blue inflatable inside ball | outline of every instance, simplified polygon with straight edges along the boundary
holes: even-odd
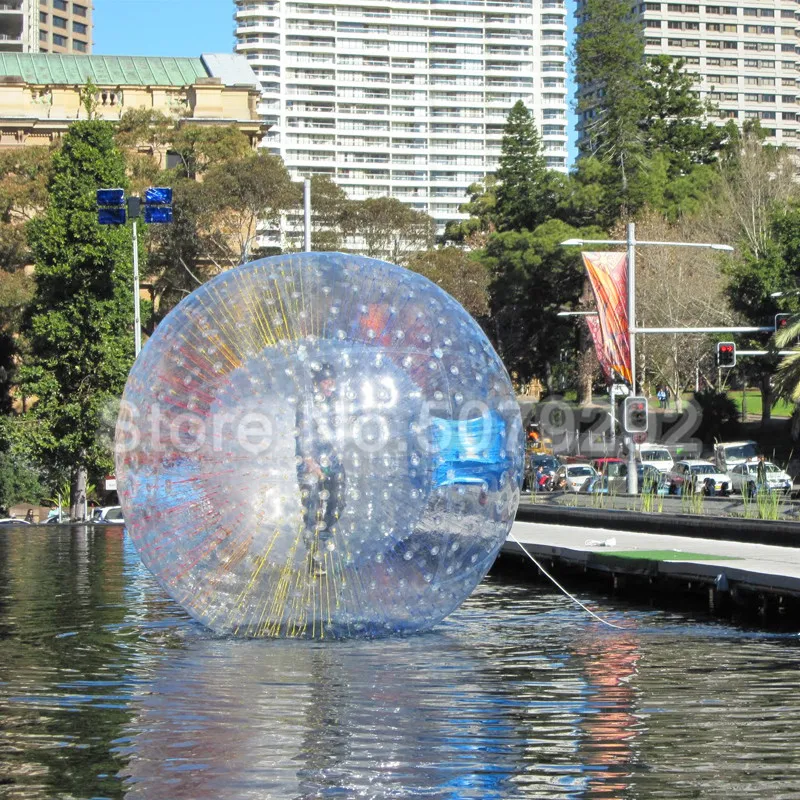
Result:
[[[428,629],[456,608],[483,578],[508,534],[518,504],[523,458],[520,413],[508,375],[480,327],[454,299],[422,276],[386,262],[336,253],[304,253],[263,259],[226,272],[199,288],[164,319],[137,359],[127,383],[117,427],[116,460],[119,492],[128,530],[145,565],[191,615],[218,632],[247,636],[334,638],[384,635]]]

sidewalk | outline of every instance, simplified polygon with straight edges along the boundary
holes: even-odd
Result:
[[[732,601],[736,605],[766,615],[768,606],[779,613],[800,604],[800,548],[667,535],[618,531],[606,528],[594,528],[516,521],[510,532],[533,557],[558,574],[569,573],[569,584],[573,589],[583,579],[610,581],[612,589],[629,588],[646,591],[655,605],[667,605],[693,596],[716,610]],[[501,550],[503,556],[527,560],[517,543],[510,536]]]

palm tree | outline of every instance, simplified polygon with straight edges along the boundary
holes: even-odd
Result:
[[[776,396],[795,404],[795,409],[791,419],[791,435],[794,440],[800,437],[800,348],[792,354],[784,357],[779,366],[775,378],[775,388]],[[796,314],[787,319],[787,324],[772,335],[774,348],[779,349],[793,343],[797,342],[800,337],[800,314]]]
[[[791,402],[800,405],[800,348],[791,355],[785,356],[779,365],[775,380],[775,389],[777,396]],[[797,341],[800,337],[800,314],[795,314],[788,319],[787,324],[773,334],[773,344],[775,348],[779,349]]]

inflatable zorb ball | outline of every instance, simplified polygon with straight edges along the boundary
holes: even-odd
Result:
[[[116,476],[128,531],[143,561],[165,588],[192,616],[218,632],[246,636],[337,638],[410,632],[431,627],[456,608],[483,578],[508,534],[518,505],[523,459],[520,413],[506,370],[478,325],[454,299],[422,276],[382,261],[334,253],[304,253],[263,259],[225,272],[184,299],[160,324],[135,363],[126,386],[116,432]]]

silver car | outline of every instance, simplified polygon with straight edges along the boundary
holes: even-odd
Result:
[[[563,464],[556,471],[554,481],[554,488],[562,488],[567,491],[578,492],[589,480],[598,476],[597,472],[590,464],[582,463],[575,464]]]
[[[732,491],[751,496],[758,491],[758,462],[749,461],[734,466],[729,473]],[[772,462],[765,461],[764,465],[766,472],[766,488],[770,491],[775,491],[787,494],[792,490],[792,479],[786,472]]]

